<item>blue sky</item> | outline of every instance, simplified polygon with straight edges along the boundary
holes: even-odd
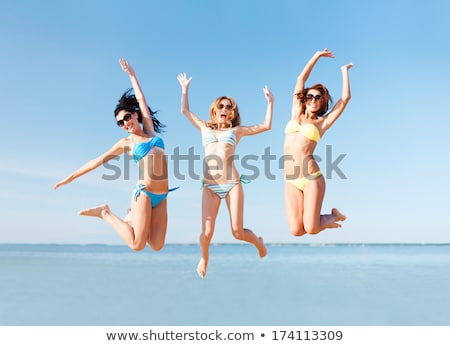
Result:
[[[190,95],[191,110],[206,119],[211,101],[221,95],[231,95],[237,100],[244,126],[263,121],[266,105],[262,90],[266,83],[276,97],[272,131],[241,140],[237,150],[238,156],[255,155],[259,158],[251,163],[260,171],[259,177],[245,187],[245,224],[268,242],[320,243],[349,242],[450,242],[449,226],[444,216],[449,214],[448,197],[450,185],[447,179],[450,119],[446,103],[450,95],[449,3],[445,1],[306,1],[292,0],[270,1],[175,1],[28,1],[3,2],[0,6],[1,90],[4,148],[0,165],[0,243],[93,243],[122,244],[115,232],[100,220],[77,216],[78,210],[107,202],[113,211],[122,215],[128,206],[137,174],[136,168],[126,160],[112,163],[130,176],[112,180],[103,179],[113,173],[111,169],[101,168],[56,191],[51,186],[84,163],[108,149],[125,133],[115,125],[113,110],[119,97],[131,84],[116,60],[123,56],[134,66],[151,107],[159,111],[159,119],[168,126],[164,137],[171,170],[170,185],[182,187],[169,196],[169,223],[167,241],[171,243],[196,243],[200,230],[201,181],[188,176],[186,162],[180,165],[180,174],[185,174],[185,180],[174,176],[174,153],[187,154],[190,147],[197,154],[202,154],[200,135],[180,113],[180,88],[175,76],[182,71],[193,77]],[[318,235],[295,238],[288,231],[284,215],[282,170],[277,165],[282,153],[284,127],[290,116],[291,96],[296,77],[313,53],[326,47],[335,52],[335,59],[320,59],[308,82],[325,83],[336,100],[341,94],[340,66],[351,61],[356,65],[350,72],[352,98],[345,112],[319,144],[316,152],[323,160],[321,167],[326,171],[327,147],[333,160],[345,154],[339,166],[346,179],[333,172],[327,182],[324,211],[336,206],[349,217],[342,229],[326,231]],[[234,242],[229,226],[226,208],[223,203],[217,222],[214,242]],[[273,178],[263,173],[265,149],[277,158],[265,164]],[[242,174],[253,173],[237,162]],[[201,163],[199,159],[193,167],[200,175]]]

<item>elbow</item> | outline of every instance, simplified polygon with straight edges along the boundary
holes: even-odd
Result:
[[[272,127],[271,124],[264,124],[262,126],[261,124],[261,129],[262,131],[260,132],[263,132],[271,130]]]
[[[347,105],[351,98],[351,94],[347,94],[349,95],[343,95],[342,98],[342,102],[345,104],[343,105]]]

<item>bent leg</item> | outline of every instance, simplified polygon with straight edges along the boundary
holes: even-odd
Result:
[[[151,211],[150,202],[148,198],[139,197],[137,202],[133,201],[132,206],[133,223],[134,227],[132,227],[126,222],[111,212],[109,206],[105,204],[100,206],[83,210],[79,212],[79,215],[99,217],[112,226],[116,232],[132,250],[139,251],[145,248],[146,240],[148,237],[147,233],[150,225],[151,215]]]
[[[304,190],[304,223],[305,231],[310,234],[316,234],[327,228],[337,228],[342,226],[336,222],[345,220],[347,218],[336,209],[333,209],[331,214],[320,215],[325,192],[325,180],[323,176],[317,179],[309,181]]]
[[[301,236],[306,234],[303,223],[304,203],[303,199],[304,197],[303,192],[296,187],[290,183],[285,182],[285,189],[284,198],[285,210],[288,228],[293,236]]]
[[[152,213],[151,201],[148,196],[144,194],[140,194],[135,201],[134,197],[132,200],[131,209],[132,222],[134,234],[134,241],[128,245],[134,250],[137,251],[143,250],[146,246],[149,237],[150,227],[151,227]]]
[[[260,257],[262,258],[266,256],[267,252],[264,242],[262,237],[257,237],[251,230],[243,228],[243,220],[244,198],[243,188],[241,183],[239,183],[231,189],[228,194],[226,198],[227,206],[229,211],[230,219],[231,226],[233,235],[236,239],[245,241],[254,245],[257,249]]]

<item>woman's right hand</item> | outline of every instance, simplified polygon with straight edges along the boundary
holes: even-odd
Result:
[[[53,188],[55,190],[62,186],[67,184],[71,182],[72,180],[74,180],[69,177],[68,177],[63,180],[55,184]]]
[[[318,51],[317,54],[319,54],[320,57],[325,57],[334,58],[334,55],[331,51],[326,48],[322,51]]]
[[[135,72],[131,65],[124,59],[122,58],[120,58],[119,61],[120,64],[124,72],[125,72],[130,76],[134,76],[135,74]]]
[[[189,87],[190,83],[192,79],[192,77],[188,78],[187,77],[186,73],[180,73],[177,77],[178,80],[182,88],[182,90],[187,90]]]

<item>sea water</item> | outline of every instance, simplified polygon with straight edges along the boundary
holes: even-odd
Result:
[[[161,252],[154,252],[149,249],[136,253],[123,246],[89,245],[36,245],[2,244],[0,248],[0,326],[112,326],[116,325],[143,326],[265,326],[323,326],[327,325],[372,326],[450,325],[450,245],[373,244],[269,245],[267,258],[260,259],[255,248],[246,244],[217,244],[211,246],[208,273],[204,279],[197,276],[196,269],[200,254],[198,245],[166,245]]]

